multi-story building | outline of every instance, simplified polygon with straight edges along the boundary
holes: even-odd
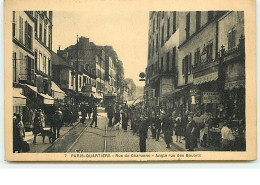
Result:
[[[53,52],[51,52],[52,68],[52,78],[55,83],[66,93],[65,103],[71,104],[75,104],[76,89],[75,68],[72,66],[70,64],[62,54],[63,53],[59,52],[59,55]]]
[[[170,106],[180,112],[190,111],[203,113],[204,112],[210,113],[214,116],[238,117],[242,118],[244,114],[245,81],[244,34],[244,17],[243,12],[231,11],[189,11],[185,12],[150,12],[149,44],[146,87],[146,97],[156,99],[158,104]],[[171,24],[172,22],[177,24],[174,26]]]
[[[37,108],[40,106],[48,104],[54,104],[54,99],[50,96],[52,95],[51,82],[51,56],[50,52],[52,48],[52,12],[42,11],[14,11],[13,14],[12,40],[13,42],[13,76],[14,88],[19,88],[19,92],[24,94],[27,98],[26,106],[32,108]],[[19,110],[14,110],[14,112],[18,112],[23,113]]]
[[[116,65],[117,59],[114,59],[114,60],[108,55],[106,55],[105,60],[105,79],[107,80],[106,87],[106,92],[109,93],[117,93],[117,86],[118,88],[117,83],[117,70]]]
[[[146,71],[147,77],[146,86],[145,90],[147,95],[150,99],[149,101],[158,106],[163,100],[166,95],[170,93],[176,88],[177,84],[177,65],[179,37],[178,12],[150,12],[149,19],[149,23],[148,60]]]

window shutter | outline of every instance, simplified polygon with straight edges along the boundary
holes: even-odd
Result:
[[[35,60],[33,59],[31,59],[31,78],[34,83],[35,79],[35,74],[34,76],[35,70]]]
[[[190,52],[190,55],[188,57],[188,64],[189,68],[188,69],[188,73],[191,74],[192,64],[192,54]]]
[[[185,71],[185,57],[182,62],[182,74],[184,77]]]
[[[231,48],[231,33],[232,32],[228,33],[228,50],[232,49]]]
[[[25,46],[28,47],[29,46],[28,43],[28,25],[26,20],[25,23]]]

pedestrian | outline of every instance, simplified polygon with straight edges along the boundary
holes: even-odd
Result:
[[[25,128],[23,123],[22,116],[21,114],[17,114],[16,117],[18,126],[19,126],[20,135],[23,141],[24,141],[25,137]]]
[[[144,114],[143,114],[140,119],[141,119],[141,121],[139,127],[139,142],[140,152],[146,152],[146,142],[148,130],[148,117]]]
[[[160,112],[157,110],[155,113],[155,127],[156,137],[156,141],[159,141],[160,133],[161,133],[162,125],[160,117]]]
[[[122,109],[122,113],[121,111],[122,117],[122,128],[126,131],[127,131],[128,121],[129,120],[128,109],[127,105],[125,104]]]
[[[115,125],[120,122],[120,111],[118,103],[116,106],[115,113],[115,117],[113,125]]]
[[[109,120],[108,126],[112,126],[112,120],[114,116],[114,110],[112,106],[110,104],[107,108],[107,116]]]
[[[58,108],[57,112],[56,110],[53,116],[53,123],[51,129],[53,132],[55,136],[54,140],[57,140],[55,139],[60,137],[60,128],[62,127],[63,123],[62,124],[63,116],[63,115],[60,108]]]
[[[182,143],[181,141],[181,137],[183,134],[183,129],[184,131],[183,124],[183,119],[181,115],[182,114],[179,114],[175,121],[175,125],[174,126],[175,128],[176,142]]]
[[[21,135],[20,129],[17,118],[17,114],[14,114],[13,117],[13,153],[18,152],[19,154],[22,148],[23,140],[23,139]]]
[[[95,121],[95,127],[97,127],[97,106],[94,106],[93,111],[93,116],[92,123],[91,121],[90,127],[92,127],[92,126]]]
[[[93,108],[88,104],[86,104],[86,115],[87,113],[86,117],[87,115],[90,120],[91,116],[92,111],[95,111],[91,109]]]
[[[154,139],[156,139],[156,125],[155,127],[156,123],[156,116],[154,111],[152,111],[151,123],[151,127],[152,137]]]
[[[186,127],[186,132],[185,137],[186,143],[185,141],[185,146],[188,151],[194,151],[194,148],[198,147],[197,146],[197,132],[199,132],[198,127],[197,129],[196,124],[194,120],[193,119],[193,114],[191,113],[189,113],[188,118],[188,123]]]
[[[221,151],[232,151],[234,147],[235,139],[235,137],[232,132],[231,128],[231,124],[227,124],[227,122],[225,122],[224,125],[221,130],[222,145],[221,149],[223,150]]]
[[[162,113],[162,127],[164,135],[164,139],[167,146],[166,147],[166,148],[170,148],[170,143],[172,143],[172,134],[173,130],[171,118],[171,114],[169,112],[167,115],[165,111],[160,112]]]
[[[40,115],[41,110],[39,109],[36,114],[35,117],[34,121],[33,130],[34,137],[33,144],[37,144],[36,139],[36,138],[39,133],[41,133],[42,129],[43,129],[42,124],[41,113]]]

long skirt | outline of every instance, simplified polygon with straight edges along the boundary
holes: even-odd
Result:
[[[164,133],[164,139],[166,143],[167,144],[172,143],[172,131],[168,130],[165,130]]]

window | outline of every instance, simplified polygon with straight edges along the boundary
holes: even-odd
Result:
[[[17,67],[16,56],[16,52],[13,52],[13,82],[16,82],[17,80]]]
[[[192,63],[191,58],[191,54],[187,55],[186,55],[183,60],[182,65],[182,75],[185,76],[191,74],[191,67],[192,69],[191,65]]]
[[[161,67],[160,71],[163,71],[164,70],[163,57],[161,57]]]
[[[72,73],[71,74],[71,85],[73,88],[74,84],[74,77]]]
[[[46,46],[46,28],[44,28],[44,43]]]
[[[213,11],[208,11],[208,22],[212,20],[213,20]]]
[[[153,34],[155,31],[155,18],[153,21]]]
[[[41,42],[42,40],[42,24],[40,22],[39,29],[39,38]]]
[[[194,56],[194,65],[197,66],[200,64],[200,49],[199,48],[195,51]]]
[[[48,41],[48,46],[51,51],[52,49],[52,32],[51,28],[49,28],[49,32]]]
[[[82,87],[81,80],[82,80],[80,75],[79,80],[79,87],[81,88]]]
[[[170,18],[168,18],[167,23],[167,41],[170,37]]]
[[[22,44],[23,42],[23,18],[19,17],[19,40]]]
[[[185,27],[186,33],[186,39],[189,39],[190,35],[190,14],[189,12],[186,16],[186,29]]]
[[[34,54],[35,58],[35,60],[36,68],[35,66],[36,70],[38,70],[39,64],[38,55],[36,54],[38,54],[36,50]]]
[[[35,37],[38,37],[38,15],[36,13],[35,18]]]
[[[46,73],[46,56],[44,56],[43,59],[43,72]]]
[[[176,31],[176,11],[174,11],[173,14],[173,35]]]
[[[51,76],[51,61],[52,60],[48,59],[48,66],[46,67],[48,67],[47,71],[49,76]]]
[[[154,54],[154,40],[153,38],[152,45],[152,57]]]
[[[159,25],[159,13],[157,13],[157,20],[156,29],[158,29]]]
[[[32,48],[32,28],[28,23],[26,20],[25,25],[25,46],[29,49],[31,50]]]
[[[87,71],[89,71],[89,64],[85,64],[84,69]]]
[[[170,55],[168,51],[167,55],[166,64],[166,68],[167,72],[169,72],[169,68],[170,68],[169,64],[170,56],[169,58]]]
[[[39,55],[39,59],[38,62],[39,60],[38,64],[39,62],[38,69],[40,71],[42,71],[42,63],[41,65],[42,61],[42,53],[40,53]]]
[[[16,15],[14,10],[13,12],[13,16],[12,29],[12,36],[15,37],[16,29]]]
[[[164,11],[162,11],[162,20],[164,17]]]
[[[200,28],[201,24],[201,13],[202,12],[198,11],[196,13],[196,30],[197,32]]]
[[[162,27],[161,40],[161,48],[164,44],[164,24]]]
[[[176,47],[173,48],[172,59],[172,70],[175,74],[175,70],[176,56]]]
[[[158,39],[158,33],[156,36],[156,50],[158,50],[158,49],[159,44],[158,46],[159,39],[158,41],[159,37]]]
[[[235,38],[236,40],[236,30],[233,28],[228,34],[228,50],[231,50],[236,47]]]
[[[211,62],[213,58],[212,59],[213,53],[213,43],[209,43],[211,44],[208,44],[206,48],[207,52],[206,58],[207,56],[207,62]]]

